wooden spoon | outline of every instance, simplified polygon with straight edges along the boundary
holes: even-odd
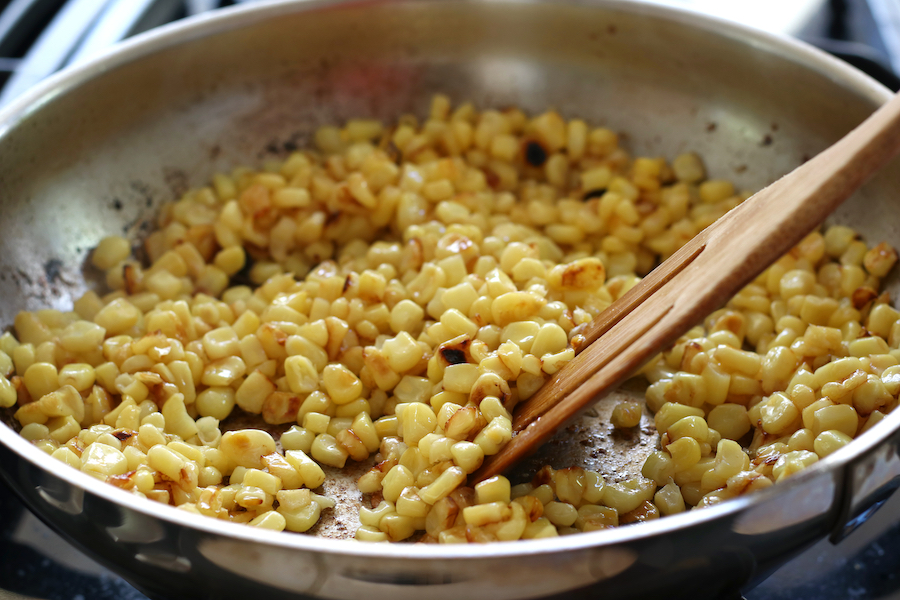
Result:
[[[548,439],[554,432],[608,391],[624,381],[645,362],[730,299],[736,293],[823,222],[825,217],[900,151],[900,97],[899,93],[840,141],[739,205],[693,238],[587,326],[582,351],[535,394],[517,407],[513,420],[513,438],[498,454],[488,457],[482,467],[469,478],[472,484],[503,472]]]

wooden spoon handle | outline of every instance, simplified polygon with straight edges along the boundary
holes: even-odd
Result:
[[[497,454],[487,458],[481,469],[471,476],[474,483],[504,471],[533,450],[603,393],[625,380],[637,368],[717,308],[822,223],[825,217],[900,151],[900,93],[840,141],[735,208],[698,235],[598,317],[586,328],[587,346],[535,394],[517,408],[513,424],[514,438]]]

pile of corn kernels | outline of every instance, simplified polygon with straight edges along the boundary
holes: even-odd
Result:
[[[375,465],[357,482],[370,508],[361,508],[357,540],[480,542],[553,536],[657,518],[769,486],[842,447],[896,406],[900,384],[900,316],[878,287],[898,256],[884,243],[869,249],[850,229],[838,226],[811,235],[718,311],[643,369],[661,443],[635,479],[613,483],[583,468],[541,469],[531,482],[513,486],[502,476],[465,488],[466,477],[511,439],[511,412],[573,357],[583,326],[691,237],[744,199],[728,181],[709,180],[698,156],[631,159],[614,132],[549,112],[530,118],[517,109],[479,111],[437,95],[423,124],[408,115],[389,128],[377,121],[359,120],[317,130],[314,147],[256,171],[241,167],[167,205],[143,247],[150,266],[134,260],[128,240],[104,238],[92,254],[93,265],[106,271],[110,294],[87,292],[68,313],[49,310],[18,314],[13,334],[0,337],[0,405],[15,408],[22,436],[59,460],[124,490],[195,513],[275,530],[308,531],[335,502],[319,492],[327,467],[374,459]],[[265,428],[224,431],[219,426],[235,411],[254,414]],[[614,426],[636,427],[641,407],[624,402],[613,411]]]

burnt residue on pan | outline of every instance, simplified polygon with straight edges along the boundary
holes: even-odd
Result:
[[[639,475],[644,462],[649,454],[656,450],[658,441],[652,415],[646,407],[643,398],[647,383],[641,378],[634,378],[598,401],[592,408],[560,430],[533,455],[520,463],[509,475],[514,484],[529,480],[545,464],[557,469],[574,466],[578,466],[599,472],[608,482],[619,482]],[[625,400],[639,400],[643,411],[640,426],[626,430],[618,430],[609,423],[613,407]]]

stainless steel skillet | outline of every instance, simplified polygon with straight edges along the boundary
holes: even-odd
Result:
[[[887,91],[864,76],[807,47],[721,22],[632,2],[409,1],[405,2],[277,2],[237,9],[161,30],[56,78],[0,113],[0,284],[4,284],[0,322],[9,324],[19,308],[68,307],[93,275],[81,267],[90,248],[105,234],[124,231],[139,238],[158,203],[236,163],[257,162],[303,142],[318,124],[366,114],[389,119],[403,112],[422,112],[434,91],[487,106],[515,104],[533,112],[550,106],[626,132],[634,154],[668,155],[691,149],[704,155],[710,172],[750,189],[761,187],[838,138],[889,96]],[[203,519],[135,498],[55,463],[5,427],[0,429],[0,473],[38,515],[149,594],[173,597],[433,597],[526,598],[579,593],[610,597],[648,595],[710,597],[750,581],[807,544],[837,531],[899,481],[900,414],[893,414],[861,439],[801,476],[761,494],[641,526],[545,541],[459,548],[367,545],[341,540],[264,532]],[[860,192],[834,217],[874,239],[900,245],[895,199],[900,186],[900,167],[896,163]],[[542,460],[597,462],[586,445],[556,443]],[[598,446],[614,448],[606,427],[588,418],[577,433]],[[640,441],[618,442],[636,449],[608,470],[611,477],[640,462]]]

